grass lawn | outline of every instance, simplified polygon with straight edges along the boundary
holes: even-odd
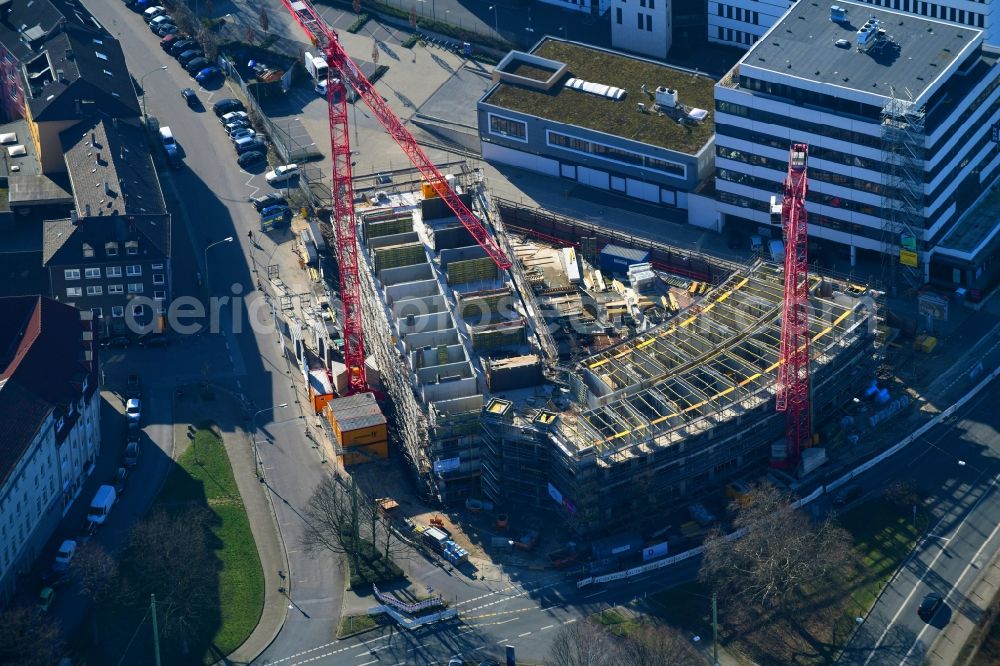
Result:
[[[794,613],[794,625],[768,617],[737,635],[726,624],[726,610],[721,602],[719,606],[720,635],[722,642],[764,664],[809,664],[830,663],[845,645],[855,626],[854,618],[866,614],[887,582],[910,552],[918,536],[926,527],[926,518],[919,517],[916,526],[896,508],[880,498],[841,516],[841,524],[853,535],[856,560],[840,573],[840,585],[835,589],[823,588],[811,592],[803,605],[808,611]],[[656,616],[671,625],[702,636],[711,635],[711,589],[695,582],[678,586],[648,598]]]
[[[341,639],[376,628],[389,622],[385,615],[372,616],[367,614],[361,615],[350,615],[342,616],[336,634],[336,638]]]
[[[214,647],[210,655],[205,645],[205,663],[214,663],[218,658],[216,651],[227,654],[240,645],[256,626],[263,608],[264,594],[263,572],[247,515],[235,481],[230,463],[220,438],[209,427],[200,427],[187,451],[181,456],[158,497],[157,504],[168,507],[185,505],[191,503],[204,505],[215,514],[211,530],[219,546],[214,554],[221,563],[218,584],[220,623],[213,628],[213,635],[205,637]]]
[[[591,615],[588,619],[596,624],[601,625],[605,627],[618,636],[628,636],[641,625],[641,616],[634,616],[620,611],[615,608],[611,608]]]
[[[401,578],[403,574],[402,569],[390,559],[384,558],[371,542],[361,538],[358,543],[358,552],[346,558],[348,564],[350,589],[357,590],[373,583],[379,583],[392,581]]]

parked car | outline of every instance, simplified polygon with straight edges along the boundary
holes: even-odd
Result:
[[[230,134],[230,139],[235,143],[242,139],[252,139],[256,136],[256,132],[251,128],[245,127],[236,129]]]
[[[126,439],[127,443],[136,442],[140,441],[142,430],[141,425],[137,422],[129,422],[127,430]]]
[[[147,9],[143,11],[143,16],[147,23],[157,17],[162,15],[166,13],[166,9],[161,6],[154,6]]]
[[[925,596],[917,610],[918,617],[926,622],[930,622],[942,606],[944,602],[943,596],[936,592],[931,592]]]
[[[195,77],[196,81],[203,84],[207,82],[222,76],[222,70],[216,66],[210,66],[200,70]]]
[[[209,60],[200,55],[188,61],[184,68],[191,76],[194,76],[201,71],[210,65]]]
[[[261,164],[266,164],[267,160],[267,156],[264,152],[256,151],[250,151],[239,155],[237,162],[240,167],[245,169],[253,166],[257,166]]]
[[[126,349],[130,344],[130,339],[125,336],[116,336],[103,340],[100,344],[101,347],[107,348]]]
[[[275,192],[271,192],[260,196],[252,197],[249,200],[250,202],[258,212],[270,206],[287,203],[285,197]]]
[[[837,506],[844,506],[859,498],[863,495],[863,489],[859,486],[855,484],[848,484],[841,489],[835,496],[834,503]]]
[[[199,49],[195,48],[191,48],[179,54],[177,59],[181,66],[186,68],[189,63],[194,60],[203,56],[203,52]]]
[[[275,215],[281,215],[290,214],[290,207],[286,204],[275,204],[262,209],[260,212],[262,217],[269,217]]]
[[[51,587],[44,587],[39,594],[37,605],[37,612],[41,615],[47,613],[55,598],[55,590]]]
[[[139,455],[139,441],[134,441],[127,444],[124,457],[125,467],[130,468],[137,466]]]
[[[117,494],[121,495],[124,491],[127,485],[127,481],[129,473],[127,467],[119,467],[116,472],[115,476],[114,485]]]
[[[77,543],[73,540],[64,540],[56,554],[53,567],[57,570],[64,571],[68,569],[77,549]]]
[[[160,14],[149,21],[148,26],[152,32],[156,33],[160,26],[170,24],[174,24],[173,18],[166,14]]]
[[[184,88],[181,92],[182,97],[189,108],[195,109],[200,106],[200,101],[195,91],[190,88]]]
[[[225,126],[239,120],[249,122],[249,116],[245,111],[239,110],[223,113],[220,117],[220,122]]]
[[[180,29],[175,25],[171,23],[172,24],[168,24],[162,25],[155,30],[155,34],[161,38],[170,35],[179,33]]]
[[[228,113],[245,110],[244,106],[240,100],[233,98],[225,98],[215,102],[213,105],[213,110],[216,116],[220,117]]]
[[[160,48],[169,53],[172,46],[185,38],[180,32],[166,35],[160,40]]]
[[[189,50],[196,49],[198,45],[197,41],[187,37],[186,39],[176,40],[170,44],[168,52],[174,57],[178,57],[183,53]]]
[[[165,333],[147,333],[139,338],[138,342],[140,346],[145,348],[160,347],[166,347],[169,343],[169,339]]]
[[[248,152],[267,152],[267,145],[265,141],[259,137],[255,137],[246,142],[237,142],[235,147],[238,155],[241,155]]]
[[[239,118],[223,126],[226,132],[226,133],[230,135],[234,132],[240,129],[252,127],[248,119],[243,119]]]
[[[273,184],[283,182],[298,176],[299,172],[299,168],[297,164],[289,164],[275,167],[275,169],[267,173],[265,177],[268,183]]]
[[[139,398],[129,398],[126,403],[125,415],[128,421],[131,422],[138,423],[141,418],[141,403]]]

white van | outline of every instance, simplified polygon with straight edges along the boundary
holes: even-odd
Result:
[[[164,126],[159,129],[159,134],[164,147],[172,146],[176,143],[169,126]]]
[[[88,509],[87,518],[88,521],[97,525],[103,524],[106,520],[117,499],[115,488],[109,485],[101,485],[97,491]]]
[[[145,20],[147,23],[157,17],[166,13],[166,9],[161,6],[156,6],[145,9],[143,13]]]

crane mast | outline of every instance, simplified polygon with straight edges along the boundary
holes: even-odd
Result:
[[[780,353],[776,398],[776,411],[786,412],[786,459],[783,466],[792,467],[798,464],[803,449],[809,446],[811,438],[808,301],[809,297],[807,216],[805,204],[808,185],[807,168],[808,146],[804,144],[793,144],[790,149],[789,169],[784,185],[782,208],[783,237],[785,242],[784,285]]]
[[[444,177],[419,146],[414,138],[339,43],[336,33],[330,28],[307,0],[281,0],[315,46],[323,51],[329,69],[327,90],[331,146],[333,211],[331,221],[335,233],[340,282],[340,294],[344,312],[344,357],[348,372],[350,394],[369,391],[366,378],[359,272],[355,226],[353,180],[347,110],[347,84],[352,87],[434,190],[446,203],[477,242],[503,271],[511,267],[510,260],[482,224],[456,194]]]

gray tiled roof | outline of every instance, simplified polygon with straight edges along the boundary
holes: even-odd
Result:
[[[164,214],[165,207],[157,176],[142,129],[138,125],[126,121],[95,119],[74,126],[61,134],[64,155],[72,186],[77,211],[80,216],[103,216],[119,214]]]
[[[384,424],[386,420],[372,395],[365,393],[337,399],[330,402],[331,413],[342,431],[347,431]]]
[[[72,219],[45,220],[42,226],[42,261],[45,266],[84,266],[90,261],[98,262],[104,261],[101,251],[91,260],[84,258],[83,247],[84,242],[96,249],[103,248],[105,242],[137,240],[148,251],[143,255],[145,260],[167,259],[171,256],[170,231],[171,220],[168,214],[154,215],[140,215],[93,217],[80,217],[75,223]]]

